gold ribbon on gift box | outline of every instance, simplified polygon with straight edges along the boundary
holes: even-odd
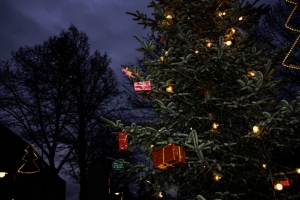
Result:
[[[178,152],[174,152],[174,154],[177,153],[179,154],[179,161],[176,162],[171,164],[167,163],[165,163],[165,151],[164,153],[165,147],[161,150],[163,150],[162,155],[163,159],[162,162],[164,162],[156,167],[162,170],[165,170],[171,168],[171,167],[175,167],[178,162],[179,164],[182,159],[181,150],[182,147],[176,145],[175,148],[178,147]],[[169,145],[171,145],[170,143]]]

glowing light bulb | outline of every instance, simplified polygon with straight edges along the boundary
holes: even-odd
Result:
[[[197,50],[195,50],[195,53],[198,54],[200,52]]]
[[[159,191],[158,196],[159,198],[163,198],[164,197],[161,191],[160,193]]]
[[[253,133],[258,134],[260,131],[260,127],[258,126],[253,126]]]
[[[174,17],[170,14],[169,14],[167,15],[166,16],[167,19],[172,19]]]
[[[263,169],[267,169],[267,164],[262,164]]]
[[[253,72],[248,72],[247,75],[248,78],[254,77],[255,75],[255,73]]]
[[[156,61],[160,61],[158,62],[164,61],[164,56],[160,56],[160,58]]]
[[[214,177],[215,182],[216,181],[220,181],[221,180],[221,176],[218,174],[217,173]]]
[[[280,183],[275,183],[274,188],[276,190],[281,191],[283,189],[283,185]]]
[[[223,16],[226,15],[226,12],[223,12],[222,14]]]
[[[300,173],[300,168],[296,168],[296,171],[299,175]]]
[[[0,172],[0,178],[3,178],[7,173],[8,172]]]
[[[173,86],[168,86],[166,89],[166,91],[170,93],[174,93],[173,90]]]
[[[239,16],[239,21],[242,21],[243,19],[242,15],[240,18]]]
[[[231,28],[231,33],[233,34],[237,33],[236,32],[235,28]]]
[[[212,126],[212,127],[215,131],[219,126],[219,124],[217,123],[213,123]]]
[[[210,42],[208,42],[206,46],[209,47],[211,47],[212,43]]]
[[[150,146],[151,150],[154,146],[152,143]]]
[[[226,41],[225,44],[228,46],[232,45],[232,41],[228,40],[230,41]]]

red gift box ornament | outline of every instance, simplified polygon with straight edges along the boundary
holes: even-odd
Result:
[[[152,153],[153,159],[153,167],[156,168],[163,170],[166,170],[172,168],[176,166],[181,165],[186,163],[186,155],[185,150],[184,148],[174,144],[169,144],[171,145],[168,145],[159,150],[157,150]]]
[[[151,81],[144,81],[140,82],[134,82],[134,91],[148,91],[152,90]]]
[[[119,147],[118,151],[128,151],[128,145],[127,132],[118,132],[118,139]]]

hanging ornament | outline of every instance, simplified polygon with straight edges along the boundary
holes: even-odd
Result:
[[[285,1],[294,5],[294,7],[285,24],[285,27],[290,30],[296,32],[298,32],[299,34],[298,36],[292,45],[290,49],[283,60],[282,64],[283,66],[295,69],[300,69],[300,66],[297,66],[293,64],[287,64],[285,63],[288,58],[296,45],[299,39],[300,39],[300,30],[298,29],[293,28],[288,25],[289,22],[292,16],[296,10],[297,8],[298,3],[295,2],[291,0],[287,0]]]
[[[22,159],[22,160],[26,162],[16,171],[19,173],[31,174],[36,173],[40,171],[40,168],[38,166],[35,162],[38,158],[38,157],[35,150],[34,146],[31,144],[32,145],[28,145],[25,150],[26,153]]]
[[[126,69],[122,69],[122,73],[123,72],[130,78],[135,78],[135,76],[133,76],[131,71],[130,71],[128,67],[124,68]]]
[[[153,159],[153,167],[156,168],[163,170],[166,170],[172,168],[176,166],[181,165],[186,163],[186,155],[185,150],[184,148],[174,144],[171,144],[166,146],[161,149],[157,150],[152,153]]]
[[[151,81],[144,81],[140,82],[134,82],[134,90],[135,92],[140,91],[150,91],[152,90]]]
[[[128,143],[127,132],[118,132],[118,140],[119,146],[118,150],[121,151],[128,151]]]
[[[124,164],[123,163],[115,162],[115,160],[112,164],[112,169],[115,170],[122,170],[124,168]]]

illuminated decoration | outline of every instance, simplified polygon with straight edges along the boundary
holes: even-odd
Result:
[[[6,172],[0,172],[0,178],[6,177],[4,176],[8,173]]]
[[[153,160],[153,167],[156,168],[163,170],[166,170],[186,163],[186,155],[185,150],[184,148],[174,144],[170,144],[158,150],[152,152]]]
[[[240,18],[239,16],[239,21],[242,21],[243,19],[242,15]]]
[[[278,182],[274,184],[274,189],[280,191],[283,189],[283,185],[279,182]]]
[[[296,173],[300,174],[300,168],[296,168]]]
[[[195,50],[195,53],[198,54],[200,52],[197,50]]]
[[[254,77],[255,75],[255,73],[253,72],[248,72],[247,75],[248,78]]]
[[[217,14],[221,17],[227,14],[225,13],[227,12],[220,12]]]
[[[130,78],[135,78],[132,74],[132,73],[127,66],[125,69],[122,69],[122,73],[123,72]]]
[[[163,62],[164,60],[164,56],[160,56],[160,58],[156,61],[160,62]]]
[[[287,64],[285,63],[288,58],[296,45],[299,39],[300,39],[300,30],[296,29],[293,28],[288,25],[289,22],[292,16],[297,8],[297,4],[299,4],[295,2],[290,0],[286,0],[286,2],[290,3],[295,5],[285,24],[285,27],[290,30],[296,32],[298,32],[299,34],[298,36],[292,45],[290,49],[283,60],[282,64],[283,66],[295,69],[300,69],[300,66],[298,66],[291,64]]]
[[[259,126],[253,126],[253,133],[255,134],[259,134],[261,131]]]
[[[166,50],[165,55],[168,55],[168,51],[167,52]]]
[[[170,93],[174,93],[173,88],[173,87],[174,86],[170,85],[166,87],[166,91]]]
[[[211,42],[207,42],[206,46],[209,48],[213,45],[212,44]]]
[[[134,82],[134,90],[135,92],[140,91],[151,91],[152,89],[151,81],[143,81],[139,82]]]
[[[212,127],[214,130],[218,129],[219,125],[218,123],[214,123],[213,122]]]
[[[158,198],[164,198],[163,194],[161,193],[163,192],[159,192],[158,194]]]
[[[231,28],[231,33],[234,34],[236,33],[236,29],[235,28]]]
[[[124,164],[123,163],[113,162],[112,165],[112,169],[117,170],[122,170],[124,168]]]
[[[218,174],[215,174],[214,177],[215,182],[216,181],[220,181],[222,177]]]
[[[154,146],[152,143],[150,146],[151,149],[155,147]]]
[[[267,169],[267,164],[262,164],[262,168],[265,169]]]
[[[228,40],[230,41],[226,41],[225,44],[228,46],[232,45],[232,41]]]
[[[40,171],[39,167],[37,166],[35,162],[38,158],[37,154],[36,154],[34,146],[31,144],[32,145],[28,145],[25,150],[26,153],[22,159],[22,160],[26,162],[16,171],[19,173],[31,174],[36,173]]]

